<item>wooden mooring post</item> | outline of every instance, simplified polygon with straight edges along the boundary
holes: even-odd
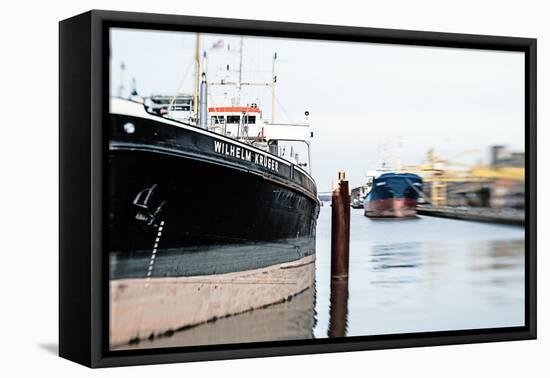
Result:
[[[332,211],[331,252],[331,279],[338,280],[347,279],[349,271],[349,250],[350,228],[350,198],[349,183],[345,178],[345,171],[340,171],[338,177],[338,185],[332,194]]]
[[[331,338],[336,337],[344,337],[347,335],[348,317],[348,298],[349,296],[348,279],[338,279],[340,280],[333,279],[331,283],[329,317],[329,324],[327,336]]]

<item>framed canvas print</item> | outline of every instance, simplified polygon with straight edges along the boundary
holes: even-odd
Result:
[[[536,338],[536,39],[102,11],[95,10],[60,22],[60,355],[90,367],[97,367],[529,339]]]

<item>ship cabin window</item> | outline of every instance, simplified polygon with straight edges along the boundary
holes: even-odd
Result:
[[[225,122],[225,117],[223,116],[212,116],[211,118],[212,124],[224,124]]]
[[[239,124],[240,122],[240,116],[238,115],[228,115],[227,118],[227,123],[230,124]]]
[[[246,115],[244,117],[244,123],[247,124],[255,124],[256,122],[256,116],[252,116]]]
[[[170,99],[164,98],[153,98],[151,99],[152,103],[159,105],[169,105],[170,103]]]
[[[171,110],[174,111],[191,111],[190,106],[182,105],[174,105],[176,106],[172,106]]]

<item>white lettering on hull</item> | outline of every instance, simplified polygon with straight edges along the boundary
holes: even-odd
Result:
[[[214,152],[218,154],[224,155],[238,159],[247,161],[263,167],[275,172],[279,172],[279,166],[277,161],[263,154],[251,151],[245,148],[238,146],[233,145],[225,142],[214,140]]]

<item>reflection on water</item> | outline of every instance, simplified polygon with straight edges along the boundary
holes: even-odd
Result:
[[[520,326],[524,324],[524,228],[428,217],[378,220],[366,218],[361,210],[352,210],[351,231],[350,274],[349,281],[330,281],[330,207],[326,206],[321,209],[317,232],[316,286],[286,302],[202,325],[177,333],[170,337],[148,341],[146,347],[231,343],[261,341],[352,336],[431,331]]]
[[[311,288],[285,302],[237,315],[221,319],[174,333],[170,335],[125,346],[123,349],[169,347],[195,345],[205,345],[269,341],[300,339],[309,339],[314,337],[313,332],[315,325],[315,300],[314,289]]]
[[[520,326],[524,324],[524,232],[523,228],[427,217],[419,217],[415,219],[389,219],[381,220],[365,218],[360,210],[352,211],[348,319],[347,336],[373,335],[382,334],[499,327]],[[330,297],[330,258],[330,244],[320,235],[328,235],[330,228],[330,213],[322,210],[319,221],[317,248],[317,325],[314,331],[315,337],[326,337],[331,322]]]
[[[329,325],[327,335],[329,337],[343,337],[347,335],[348,317],[348,310],[349,288],[348,280],[331,280],[331,286],[329,316]]]

